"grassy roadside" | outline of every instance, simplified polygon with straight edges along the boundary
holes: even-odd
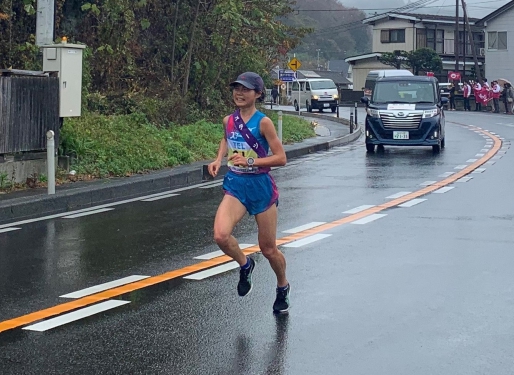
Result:
[[[149,122],[145,115],[139,114],[112,116],[106,116],[95,114],[85,114],[79,118],[66,119],[61,134],[61,154],[71,155],[73,159],[72,169],[76,170],[78,179],[82,176],[89,176],[89,178],[100,178],[132,175],[190,163],[195,161],[213,159],[216,155],[217,150],[223,131],[221,123],[216,124],[205,121],[200,121],[191,125],[159,127]],[[309,121],[293,116],[283,115],[283,144],[300,142],[304,139],[316,136]],[[277,126],[278,116],[275,111],[264,111]]]

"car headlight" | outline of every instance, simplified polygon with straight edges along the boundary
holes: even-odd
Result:
[[[313,100],[318,100],[319,98],[320,97],[316,95],[312,95],[311,98]]]
[[[425,110],[423,113],[423,118],[431,118],[439,114],[439,110],[437,109],[433,109],[429,110]]]
[[[370,117],[379,118],[380,116],[380,111],[376,109],[369,109],[368,107],[368,115],[372,116]]]
[[[333,99],[338,100],[339,99],[339,95],[335,94],[334,96],[333,94]]]

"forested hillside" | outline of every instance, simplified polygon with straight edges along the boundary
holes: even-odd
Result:
[[[328,60],[341,59],[354,55],[371,51],[371,35],[367,26],[363,25],[361,21],[366,17],[365,13],[354,8],[344,6],[346,0],[298,0],[294,8],[298,10],[290,18],[291,24],[296,26],[305,25],[314,28],[313,33],[305,37],[300,45],[294,50],[306,65],[308,67],[316,67],[319,48],[321,65]]]
[[[103,113],[123,113],[142,112],[158,120],[185,122],[204,117],[217,117],[227,108],[220,104],[230,103],[226,85],[241,71],[253,70],[266,75],[270,68],[285,60],[293,53],[308,53],[313,60],[317,55],[316,49],[321,49],[323,58],[341,59],[347,54],[365,51],[370,39],[359,21],[365,15],[358,11],[337,11],[346,9],[335,0],[264,0],[252,1],[230,0],[56,0],[56,41],[65,35],[70,43],[82,43],[88,46],[84,68],[84,92],[85,108]],[[35,45],[36,17],[37,0],[0,0],[0,68],[41,69],[41,53]],[[335,11],[312,12],[319,9]]]

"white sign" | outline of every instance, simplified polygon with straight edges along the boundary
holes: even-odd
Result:
[[[407,104],[401,103],[398,103],[394,104],[388,104],[387,110],[415,110],[416,106],[415,104]]]

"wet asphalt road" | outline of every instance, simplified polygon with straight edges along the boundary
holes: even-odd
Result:
[[[251,255],[257,260],[252,294],[243,300],[236,295],[237,271],[233,270],[198,281],[177,278],[113,298],[128,304],[41,333],[17,328],[0,333],[0,374],[400,374],[508,374],[514,372],[514,271],[514,223],[514,157],[508,147],[514,136],[514,116],[447,112],[447,121],[479,126],[505,137],[500,159],[466,182],[455,182],[446,194],[427,194],[413,207],[395,207],[379,213],[388,215],[363,225],[345,224],[320,232],[328,236],[300,247],[282,247],[287,259],[293,306],[289,314],[276,317],[271,313],[275,283],[271,269],[260,254]],[[60,218],[19,225],[21,229],[0,234],[0,322],[68,302],[64,294],[133,275],[153,276],[202,262],[192,258],[218,250],[212,240],[212,221],[222,194],[220,186],[182,191],[179,195],[155,201],[129,203],[98,214],[70,219]],[[441,175],[480,157],[487,142],[481,135],[459,125],[447,123],[446,150],[435,156],[429,148],[386,148],[384,153],[366,154],[362,139],[351,145],[299,159],[273,172],[281,194],[279,209],[279,239],[287,235],[283,231],[314,222],[332,222],[349,215],[342,212],[364,205],[378,205],[391,200],[390,195],[421,190],[423,182],[444,180]],[[256,227],[252,218],[246,217],[234,233],[241,243],[257,244]]]

